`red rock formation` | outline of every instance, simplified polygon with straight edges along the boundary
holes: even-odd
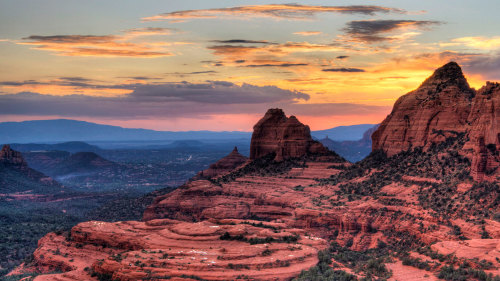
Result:
[[[65,272],[38,276],[35,281],[52,280],[97,280],[96,276],[107,277],[111,280],[161,280],[166,279],[187,281],[192,280],[236,280],[240,276],[245,276],[250,280],[289,280],[304,270],[314,266],[318,261],[317,252],[327,246],[324,240],[307,234],[301,229],[288,229],[283,224],[233,220],[192,223],[172,220],[155,220],[147,222],[122,222],[112,223],[92,221],[79,224],[72,229],[70,239],[51,233],[40,240],[38,249],[34,253],[33,268],[44,273],[57,269]],[[266,241],[280,241],[274,243]]]
[[[468,120],[470,127],[468,134],[469,140],[464,147],[466,149],[471,149],[473,152],[471,156],[472,160],[471,174],[476,180],[493,179],[494,181],[496,175],[500,175],[500,91],[500,83],[489,83],[479,90],[473,102]]]
[[[451,135],[458,133],[465,133],[469,140],[463,149],[471,149],[472,153],[463,152],[472,160],[472,168],[471,173],[474,178],[480,181],[487,178],[495,179],[495,175],[500,175],[498,152],[500,148],[500,92],[498,84],[489,83],[477,92],[469,87],[459,65],[454,62],[450,62],[438,69],[417,89],[399,98],[396,102],[392,111],[372,135],[372,150],[383,150],[389,157],[403,151],[418,147],[429,148],[431,144],[441,142]]]
[[[5,163],[19,165],[23,166],[27,166],[27,164],[22,156],[23,155],[19,152],[11,149],[9,145],[4,145],[1,151],[0,152],[0,163]]]
[[[171,277],[175,280],[190,280],[190,275],[209,280],[233,280],[244,274],[251,280],[287,280],[315,264],[317,260],[314,254],[325,245],[324,239],[331,239],[356,251],[379,247],[380,242],[386,243],[390,252],[407,243],[431,244],[442,241],[456,241],[463,238],[483,240],[485,234],[494,239],[500,239],[500,223],[492,219],[500,210],[494,184],[471,190],[472,182],[462,182],[457,175],[458,187],[443,181],[449,177],[438,167],[442,177],[428,178],[443,158],[439,155],[422,154],[420,158],[430,162],[415,165],[412,156],[380,160],[376,155],[365,163],[351,165],[306,158],[298,165],[273,173],[278,165],[295,165],[290,161],[268,163],[246,172],[240,169],[230,177],[220,177],[219,181],[195,180],[170,193],[157,197],[144,213],[143,222],[86,222],[73,227],[70,240],[52,233],[40,240],[32,269],[46,270],[57,268],[68,272],[54,276],[40,276],[35,280],[93,280],[85,266],[104,277],[119,280],[159,279]],[[485,177],[498,161],[498,84],[489,84],[474,96],[456,64],[451,63],[440,69],[418,89],[401,98],[374,136],[374,148],[381,149],[390,155],[416,146],[429,147],[431,143],[442,141],[450,131],[466,133],[468,140],[461,154],[471,156],[478,177],[483,173]],[[252,143],[252,161],[245,168],[258,163],[259,157],[272,153],[279,159],[302,156],[315,151],[316,144],[310,138],[309,129],[294,118],[287,118],[280,109],[273,109],[256,125]],[[294,245],[286,243],[250,244],[248,239],[270,237],[275,240],[291,234],[299,234],[302,238]],[[392,265],[400,279],[407,271],[396,259]],[[460,243],[447,243],[446,248],[460,247]],[[487,242],[487,251],[491,252],[496,246]],[[429,274],[435,274],[441,268],[433,266]],[[226,231],[233,239],[221,240]],[[472,248],[483,248],[483,242],[474,244]],[[439,266],[449,265],[450,261],[440,261]],[[424,279],[427,273],[413,272]],[[487,255],[478,251],[479,258]],[[493,270],[500,269],[494,262]]]
[[[247,162],[248,158],[244,156],[239,153],[236,146],[233,151],[229,154],[215,163],[210,165],[209,168],[198,173],[194,179],[208,179],[217,177],[228,173],[239,167]]]
[[[433,142],[444,140],[443,136],[435,131],[451,131],[464,132],[470,110],[471,99],[474,95],[474,91],[470,89],[464,77],[458,64],[452,62],[440,68],[417,89],[399,98],[396,102],[390,115],[386,118],[372,135],[372,150],[382,149],[390,156],[411,148],[428,146]]]
[[[320,143],[312,139],[309,126],[303,124],[294,116],[287,117],[281,109],[269,109],[264,116],[254,127],[251,143],[250,159],[256,159],[272,153],[276,154],[275,160],[278,161],[289,158],[301,157],[309,153],[326,153],[328,150]]]

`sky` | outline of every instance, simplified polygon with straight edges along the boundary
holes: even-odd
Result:
[[[380,123],[390,112],[397,98],[415,88],[438,67],[450,61],[456,61],[461,65],[472,87],[479,88],[487,81],[500,80],[500,19],[497,15],[500,1],[488,0],[471,0],[313,1],[291,1],[190,0],[177,1],[171,0],[0,0],[0,121],[16,121],[66,118],[133,128],[180,131],[192,130],[251,131],[253,125],[269,108],[280,107],[316,131],[342,125]]]

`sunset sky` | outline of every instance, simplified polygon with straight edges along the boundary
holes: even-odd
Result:
[[[453,59],[462,65],[471,86],[478,88],[488,80],[500,80],[500,16],[500,1],[441,0],[343,1],[291,1],[187,0],[180,1],[166,0],[0,0],[0,121],[67,118],[121,126],[180,131],[191,130],[249,130],[269,107],[282,107],[288,115],[295,115],[314,130],[343,125],[381,122],[389,112],[398,97],[415,88],[436,68]]]

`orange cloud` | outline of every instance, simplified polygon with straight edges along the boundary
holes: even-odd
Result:
[[[485,37],[478,36],[474,37],[466,37],[456,38],[452,40],[448,43],[441,43],[440,45],[444,47],[455,46],[465,46],[481,50],[494,50],[500,48],[500,36],[490,37]]]
[[[308,36],[319,35],[323,33],[319,31],[302,31],[300,32],[295,32],[292,34],[304,36]]]
[[[226,17],[238,18],[259,17],[263,17],[279,19],[309,19],[313,17],[318,13],[330,13],[359,14],[372,15],[376,13],[387,13],[391,12],[400,13],[405,13],[406,11],[400,9],[390,8],[379,6],[362,5],[344,6],[317,6],[293,4],[272,4],[270,5],[254,5],[226,8],[210,9],[188,10],[171,12],[143,18],[143,21],[157,21],[168,20],[177,22],[189,19],[208,19]]]
[[[274,59],[295,53],[322,52],[331,52],[344,51],[344,48],[336,45],[314,44],[306,42],[286,42],[288,43],[281,44],[271,43],[257,46],[255,45],[233,45],[229,44],[208,46],[207,48],[213,51],[214,54],[230,60],[240,60],[244,57],[246,61],[269,59]]]
[[[0,89],[6,93],[31,92],[35,92],[43,94],[58,96],[75,95],[81,95],[97,97],[116,97],[131,93],[133,90],[129,88],[121,86],[102,84],[92,80],[80,77],[62,77],[52,80],[44,80],[38,81],[34,80],[20,81],[8,81],[0,82]]]
[[[130,36],[150,36],[163,35],[167,35],[171,34],[174,30],[175,29],[167,28],[151,27],[148,27],[144,28],[137,28],[126,30],[125,29],[124,33]]]
[[[36,46],[34,49],[54,52],[63,56],[86,56],[109,57],[128,57],[149,58],[171,56],[174,55],[161,48],[150,45],[146,43],[138,43],[126,42],[127,38],[113,35],[96,36],[90,35],[68,35],[40,36],[34,35],[26,38],[24,42],[18,42],[18,44]]]

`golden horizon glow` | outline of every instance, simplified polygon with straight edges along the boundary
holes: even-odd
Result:
[[[326,2],[289,4],[285,3],[252,5],[236,0],[227,6],[213,2],[174,3],[166,9],[146,0],[143,4],[135,3],[133,9],[95,16],[95,22],[64,24],[68,16],[77,17],[79,12],[72,9],[73,15],[58,14],[51,10],[44,10],[59,24],[55,27],[40,20],[40,27],[22,20],[29,16],[23,12],[21,3],[8,3],[17,13],[16,19],[4,10],[0,12],[0,25],[5,26],[17,23],[19,31],[0,33],[0,68],[4,70],[0,85],[0,101],[16,104],[17,112],[7,106],[8,112],[1,113],[0,119],[28,120],[46,116],[98,121],[128,127],[160,128],[164,130],[218,129],[250,131],[254,121],[269,107],[282,106],[288,115],[295,115],[315,129],[324,129],[334,126],[361,123],[380,123],[400,96],[415,89],[437,68],[450,61],[457,61],[462,67],[471,87],[478,89],[488,81],[498,79],[496,68],[500,46],[500,39],[495,30],[463,16],[455,8],[444,16],[441,8],[424,1],[419,8],[405,0],[397,7],[390,1],[380,1],[381,5],[332,5]],[[83,10],[102,8],[89,3],[77,3]],[[39,102],[47,105],[50,110],[29,110]],[[67,10],[71,4],[60,2]],[[67,105],[75,106],[74,115]],[[460,0],[462,6],[473,5]],[[458,18],[464,21],[459,24],[453,21]],[[495,10],[489,7],[485,14]],[[77,104],[86,105],[78,109]]]

